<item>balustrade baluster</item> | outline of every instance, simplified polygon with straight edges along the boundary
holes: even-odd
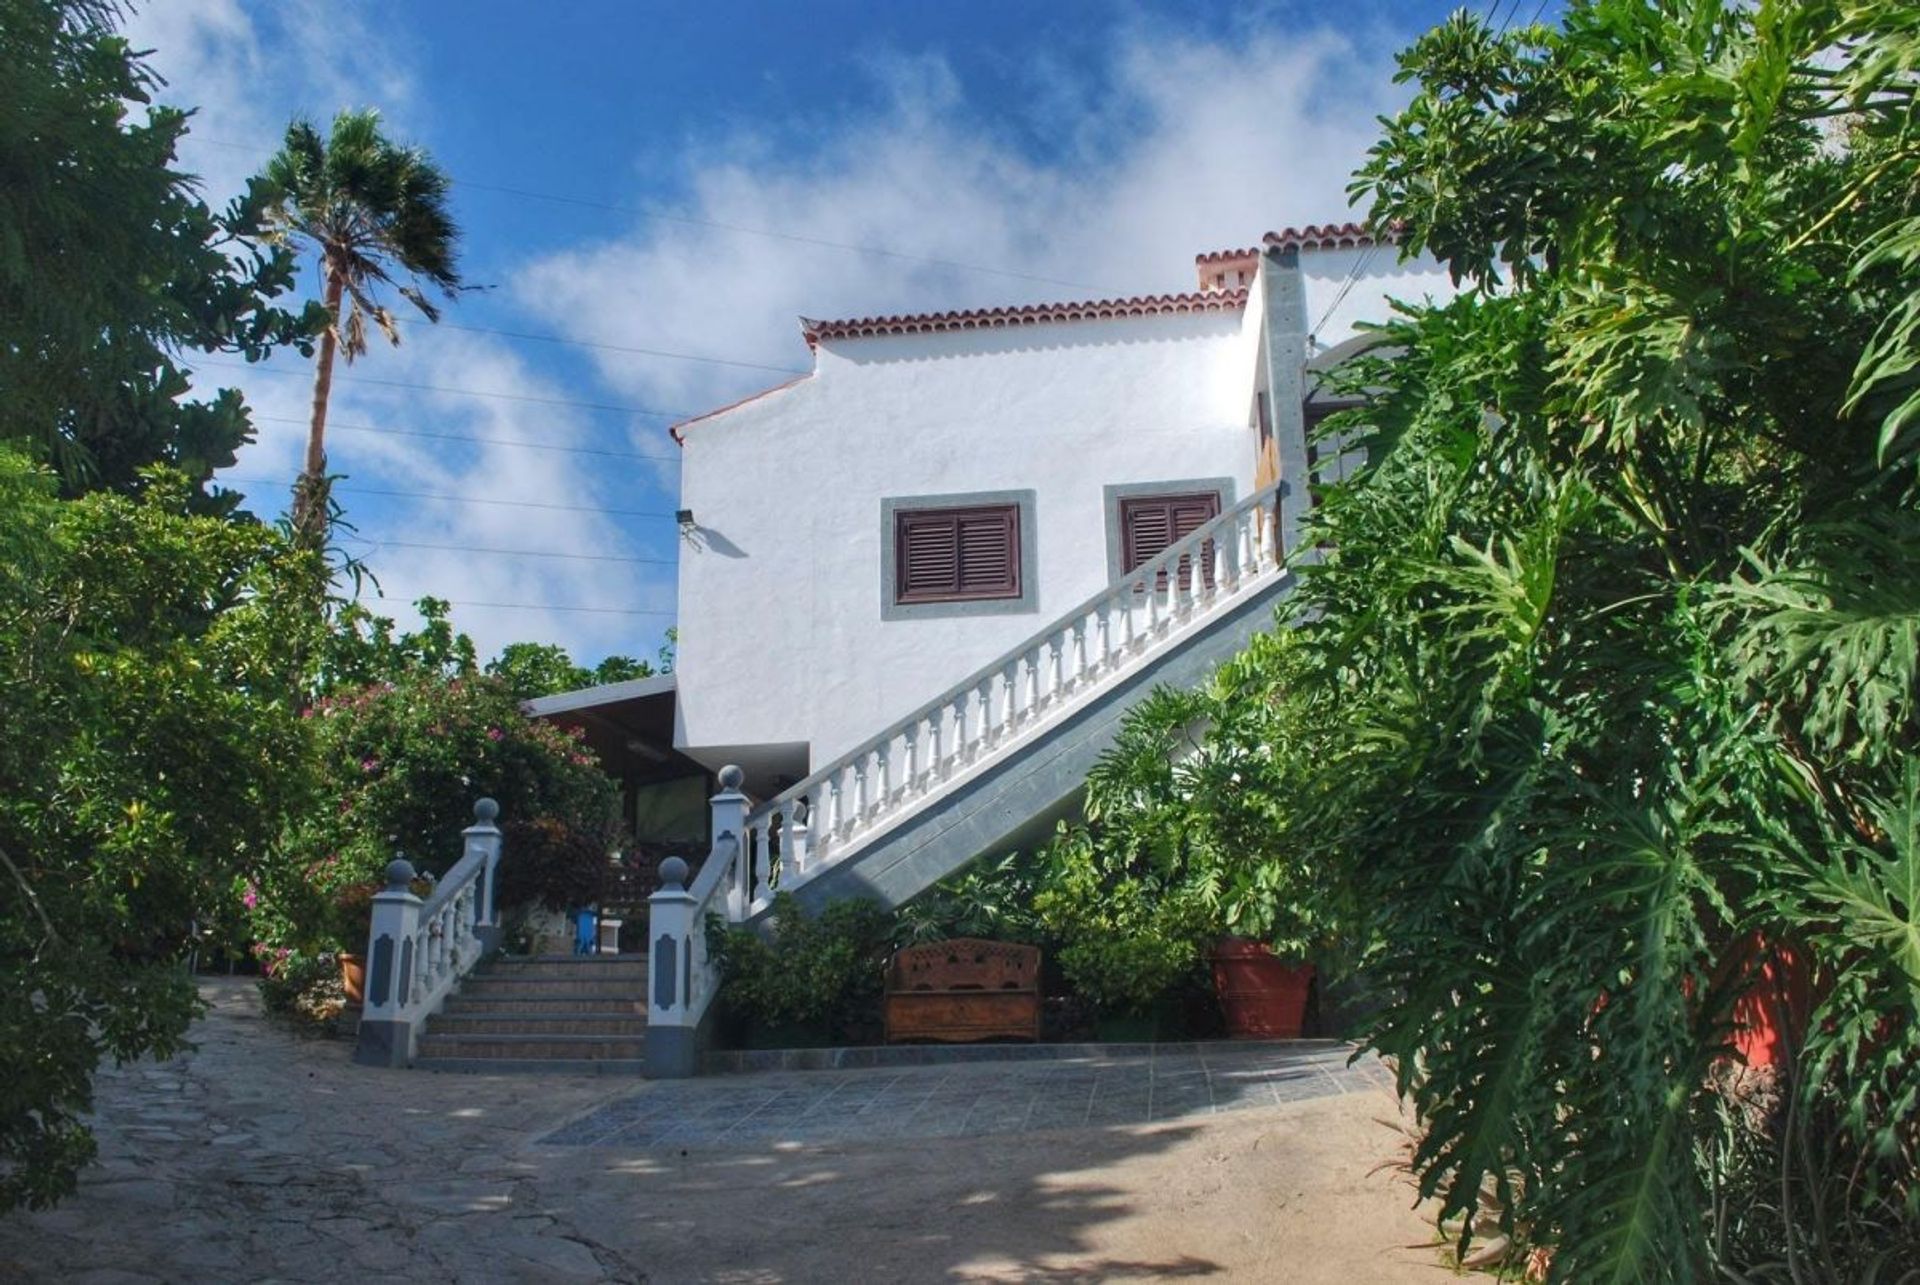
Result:
[[[944,777],[943,739],[943,729],[948,707],[943,705],[928,716],[929,733],[927,755],[927,770],[922,788],[929,788]]]
[[[1040,672],[1041,664],[1042,648],[1037,646],[1023,655],[1022,662],[1025,667],[1026,684],[1025,721],[1030,724],[1037,717],[1042,697]]]
[[[812,807],[806,803],[806,795],[798,795],[789,800],[781,813],[780,831],[785,840],[785,851],[781,851],[780,860],[781,883],[788,884],[806,872],[806,866],[812,857],[806,850],[811,839],[806,822],[812,815]]]
[[[1078,686],[1088,674],[1088,658],[1086,619],[1083,615],[1072,624],[1073,651],[1065,686],[1070,690]]]
[[[889,752],[891,743],[891,737],[881,743],[874,752],[876,764],[876,786],[872,807],[873,814],[877,816],[885,811],[891,798],[892,788],[892,777]]]
[[[1098,645],[1094,668],[1098,672],[1104,672],[1111,664],[1113,645],[1112,598],[1100,603],[1097,617]]]
[[[968,728],[966,712],[970,693],[963,691],[953,701],[954,725],[950,757],[955,771],[965,761],[968,743]]]
[[[1004,705],[1003,714],[999,727],[999,740],[1010,737],[1015,727],[1018,713],[1017,704],[1017,686],[1019,659],[1016,657],[1006,663],[1001,673]]]
[[[1063,669],[1063,653],[1065,649],[1065,639],[1062,635],[1056,634],[1050,638],[1047,645],[1049,653],[1049,666],[1047,699],[1050,704],[1057,702],[1063,687],[1065,677]]]
[[[856,825],[864,823],[867,816],[869,803],[866,761],[868,755],[864,754],[853,764],[854,780],[854,797],[853,820]]]
[[[750,909],[770,897],[773,868],[773,815],[769,815],[752,828],[754,839],[747,904]]]

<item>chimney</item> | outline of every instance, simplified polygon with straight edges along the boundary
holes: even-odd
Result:
[[[1230,291],[1244,289],[1250,285],[1256,275],[1260,253],[1256,247],[1247,249],[1215,251],[1196,256],[1196,267],[1200,292],[1207,293]]]

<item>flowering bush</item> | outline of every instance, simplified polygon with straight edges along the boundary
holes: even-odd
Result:
[[[363,950],[371,896],[383,885],[386,866],[400,853],[422,871],[442,875],[461,857],[460,832],[473,822],[473,803],[482,796],[498,800],[504,824],[548,823],[570,835],[569,843],[606,854],[618,841],[618,789],[586,747],[562,729],[525,718],[505,683],[486,677],[447,678],[426,672],[399,682],[375,684],[320,700],[307,713],[317,750],[320,784],[315,805],[289,828],[275,872],[240,893],[251,914],[256,950],[270,991],[276,976],[306,976],[308,961]],[[567,885],[549,889],[539,876],[502,875],[502,887],[522,900],[570,899],[579,880],[565,861],[538,861],[528,859]],[[516,855],[510,845],[502,869],[512,870]]]

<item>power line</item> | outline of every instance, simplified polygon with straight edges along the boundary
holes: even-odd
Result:
[[[596,506],[569,505],[544,502],[500,499],[399,490],[353,487],[341,489],[350,494],[402,498],[411,498],[458,503],[513,507],[666,520],[677,516],[671,513],[601,508]],[[264,479],[241,478],[215,478],[220,485],[257,486],[290,490],[295,483]]]
[[[373,549],[386,548],[403,548],[448,551],[503,556],[540,557],[590,561],[672,565],[676,559],[625,555],[594,554],[517,549],[488,548],[463,545],[354,537]]]
[[[658,461],[673,461],[680,457],[676,454],[659,454],[639,452],[629,452],[528,441],[399,428],[380,428],[368,425],[344,424],[329,420],[326,426],[327,432],[341,431],[423,438],[527,448],[626,459]],[[307,426],[308,420],[294,417],[254,415],[256,421]]]
[[[451,605],[471,608],[529,610],[673,617],[676,611],[535,603],[506,603],[442,599]],[[389,602],[385,597],[363,597],[355,597],[356,602]]]
[[[802,376],[811,372],[806,369],[630,346],[610,344],[550,335],[543,335],[440,321],[426,328],[427,332],[444,329],[499,336],[521,340],[568,345],[620,353],[666,358]]]
[[[671,419],[691,418],[693,412],[669,411],[586,402],[569,399],[428,385],[370,377],[348,372],[346,377],[355,382],[410,390],[479,397],[547,405],[553,405]],[[285,376],[305,377],[305,372],[253,363],[228,362],[215,359],[202,359],[195,366],[215,366]]]
[[[1111,287],[878,247],[746,226],[601,201],[453,178],[455,185],[527,199],[627,214],[652,220],[699,227],[869,255],[1039,283],[1107,293],[1119,293]],[[261,148],[199,136],[196,141],[204,145],[259,154],[270,153],[274,148]]]

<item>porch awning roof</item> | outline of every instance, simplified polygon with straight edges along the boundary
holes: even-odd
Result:
[[[545,717],[607,706],[641,698],[672,694],[676,689],[676,675],[669,673],[581,689],[532,699],[525,703],[525,712],[532,717]]]
[[[706,772],[704,767],[673,748],[676,686],[674,674],[665,674],[535,698],[522,704],[527,716],[579,728],[605,768],[629,784]]]

